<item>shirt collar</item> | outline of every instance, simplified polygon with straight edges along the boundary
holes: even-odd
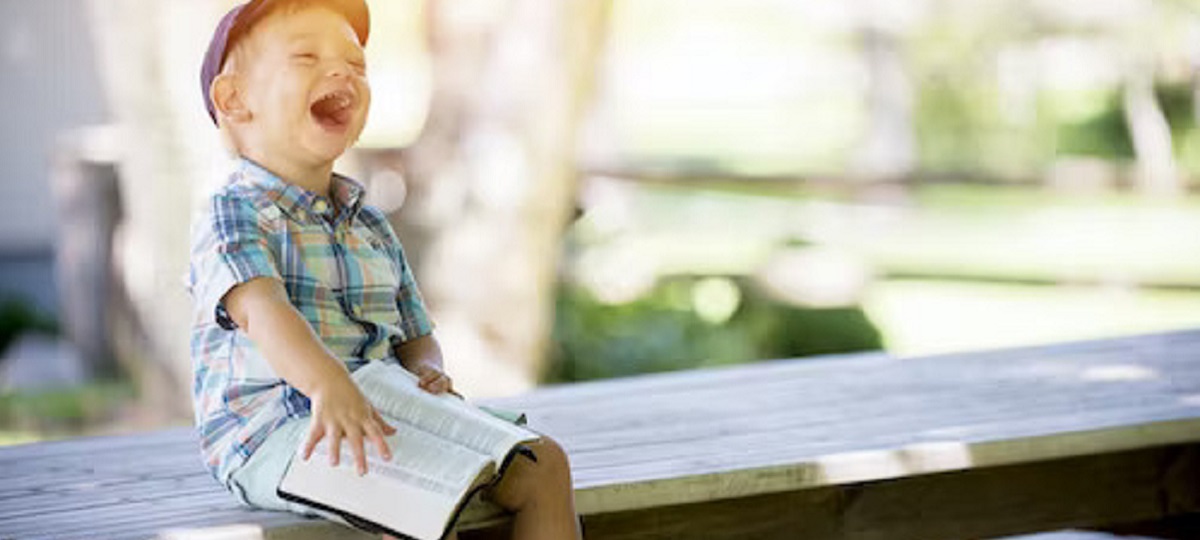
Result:
[[[297,221],[306,221],[312,215],[328,218],[334,215],[333,201],[323,196],[287,182],[251,160],[241,158],[237,173],[242,179],[264,191],[281,210]],[[330,194],[337,201],[338,207],[346,210],[338,215],[338,222],[355,217],[361,207],[365,192],[364,186],[353,179],[334,173],[331,180]]]

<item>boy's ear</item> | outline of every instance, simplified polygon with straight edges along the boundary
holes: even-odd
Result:
[[[210,98],[218,116],[237,122],[246,122],[252,117],[242,97],[236,74],[230,73],[223,73],[214,78],[210,88]]]

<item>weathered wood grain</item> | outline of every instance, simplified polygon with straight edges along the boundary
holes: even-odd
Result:
[[[1160,517],[1162,512],[1159,488],[1162,475],[1178,457],[1181,448],[1161,448],[980,469],[956,473],[924,475],[876,482],[858,483],[748,497],[730,501],[716,501],[586,516],[588,531],[599,538],[637,540],[697,537],[709,539],[765,538],[845,539],[856,540],[892,539],[987,538],[1047,529],[1120,523]],[[1090,537],[1109,537],[1101,533],[1089,533]]]
[[[947,538],[1021,533],[1045,528],[1093,525],[1113,518],[1147,519],[1200,510],[1200,467],[1193,448],[1200,444],[1200,330],[1119,339],[908,359],[875,354],[776,361],[729,368],[664,374],[548,388],[491,404],[526,411],[534,427],[558,439],[571,455],[578,507],[594,538],[666,538],[696,530],[704,537],[732,537]],[[166,531],[240,523],[261,527],[267,537],[364,538],[346,528],[283,514],[242,509],[202,469],[194,433],[185,427],[144,434],[92,438],[0,448],[0,538],[152,538]],[[496,519],[486,508],[465,520],[468,528]]]

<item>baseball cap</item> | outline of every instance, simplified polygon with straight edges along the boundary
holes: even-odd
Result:
[[[252,27],[268,15],[276,8],[287,2],[283,0],[252,0],[232,8],[219,22],[211,40],[201,67],[201,90],[206,109],[213,122],[217,123],[214,105],[209,94],[212,82],[221,71],[230,50]],[[328,7],[340,14],[348,21],[358,37],[361,44],[365,46],[369,35],[370,25],[369,10],[365,0],[311,0],[305,4]]]

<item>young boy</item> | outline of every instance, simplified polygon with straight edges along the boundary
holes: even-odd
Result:
[[[201,77],[206,109],[239,159],[237,168],[194,223],[189,286],[195,305],[192,338],[195,413],[206,463],[215,476],[246,505],[311,514],[311,509],[282,500],[274,493],[289,459],[302,442],[305,460],[319,441],[328,438],[331,465],[337,465],[342,444],[347,445],[360,474],[368,474],[364,447],[371,444],[388,460],[391,454],[382,436],[394,433],[351,381],[349,373],[371,361],[396,361],[418,376],[423,389],[436,393],[450,391],[453,383],[443,370],[442,355],[400,243],[381,212],[362,204],[364,189],[357,181],[332,173],[333,161],[357,140],[366,121],[371,97],[363,51],[369,32],[369,13],[363,0],[255,0],[234,8],[220,21],[203,62]],[[537,460],[517,460],[488,497],[514,513],[515,538],[579,538],[568,464],[563,450],[550,439],[531,444]]]

